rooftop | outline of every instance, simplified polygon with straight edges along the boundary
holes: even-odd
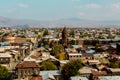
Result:
[[[29,80],[42,80],[42,78],[40,77],[33,77],[31,78],[27,79]]]
[[[107,72],[105,71],[99,71],[91,70],[91,71],[94,76],[98,76],[107,75]]]
[[[34,62],[36,61],[24,61],[22,62],[17,64],[16,68],[32,68],[41,67],[36,63]]]
[[[88,80],[86,77],[74,76],[69,79],[71,80]]]
[[[98,78],[101,80],[120,80],[120,76],[102,76]]]
[[[91,69],[93,69],[88,67],[84,67],[80,69],[79,72],[83,74],[87,73],[91,73]]]
[[[42,76],[42,80],[45,80],[49,78],[54,79],[55,79],[54,75],[61,75],[61,72],[58,70],[50,70],[48,71],[40,71],[40,75]]]
[[[120,72],[120,68],[111,68],[109,69],[113,72]]]
[[[72,54],[67,54],[70,56],[81,56],[83,55],[79,53],[76,53]]]
[[[9,54],[0,53],[0,57],[10,57],[8,58],[13,57]]]

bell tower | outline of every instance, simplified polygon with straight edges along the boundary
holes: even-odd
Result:
[[[68,36],[67,29],[68,28],[64,27],[62,33],[62,43],[64,47],[67,47],[68,45]]]

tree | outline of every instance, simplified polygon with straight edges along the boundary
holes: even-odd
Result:
[[[4,34],[2,33],[4,32],[0,32],[0,35]]]
[[[45,61],[47,62],[43,62],[42,65],[41,70],[57,70],[57,66],[51,62],[49,61]]]
[[[71,45],[75,45],[75,40],[71,40],[70,43]]]
[[[109,67],[114,68],[119,68],[119,63],[115,62],[110,62]]]
[[[97,44],[95,46],[95,51],[99,51],[98,50],[100,46],[101,45]]]
[[[42,35],[40,34],[38,34],[37,38],[40,39],[42,38]]]
[[[49,34],[48,30],[46,28],[44,32],[43,31],[43,36],[45,36]]]
[[[52,53],[51,54],[55,56],[57,59],[61,60],[65,60],[66,58],[66,56],[64,52],[63,51],[63,46],[60,44],[55,43],[53,44],[52,45]]]
[[[56,44],[53,45],[52,54],[55,55],[56,55],[63,52],[63,46],[59,44],[54,43]]]
[[[65,78],[65,80],[67,80],[71,77],[69,76],[74,76],[78,74],[78,71],[81,67],[82,69],[82,64],[80,60],[73,60],[75,61],[71,61],[66,64],[62,67],[62,73]]]
[[[65,60],[66,58],[66,57],[65,53],[58,53],[60,54],[56,54],[56,58],[60,60]]]
[[[100,35],[99,34],[98,39],[105,39],[104,36]]]
[[[69,34],[70,36],[74,37],[75,34],[74,29],[72,29]]]
[[[84,44],[87,45],[91,45],[91,41],[87,40],[84,40]]]
[[[45,40],[42,41],[42,42],[44,46],[47,45],[49,45],[49,41]]]
[[[8,69],[5,67],[0,65],[0,80],[5,80],[6,77],[7,79],[8,73]]]

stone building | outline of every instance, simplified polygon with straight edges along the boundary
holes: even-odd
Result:
[[[40,71],[40,66],[34,61],[25,61],[18,63],[16,66],[16,74],[18,79],[22,78],[31,77],[34,75],[38,75]]]

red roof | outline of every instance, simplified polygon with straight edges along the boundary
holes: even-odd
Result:
[[[31,78],[27,79],[29,80],[42,80],[42,78],[40,77],[33,77]]]
[[[23,61],[25,62],[18,63],[16,67],[17,68],[35,68],[40,66],[36,63],[34,62],[36,61]]]
[[[110,68],[108,66],[104,66],[104,68]]]
[[[76,54],[76,52],[68,52],[68,54]]]
[[[105,71],[99,71],[91,70],[92,74],[95,76],[100,76],[107,75],[107,72]]]
[[[117,57],[119,55],[115,54],[112,54],[112,57]]]

